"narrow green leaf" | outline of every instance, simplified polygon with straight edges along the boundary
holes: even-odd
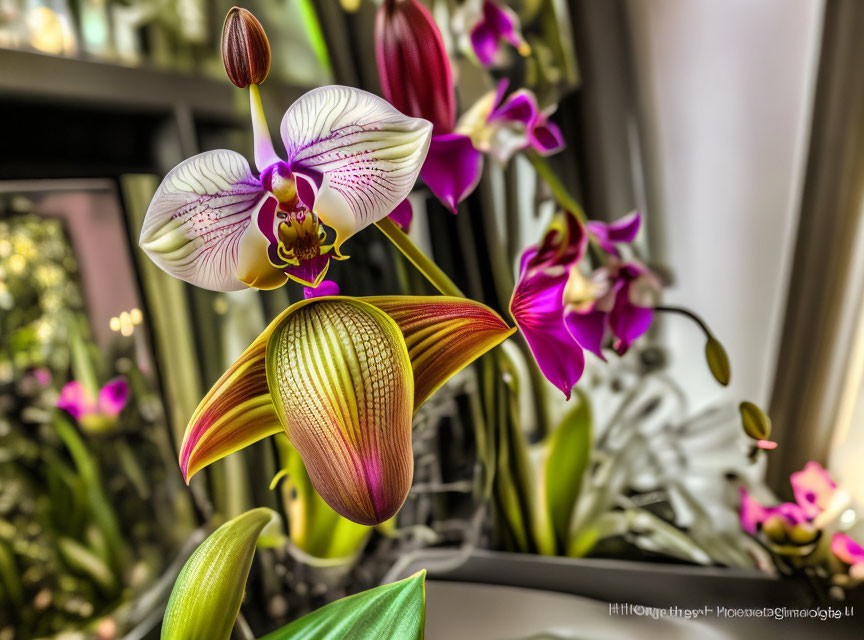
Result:
[[[199,546],[186,563],[177,578],[165,612],[161,635],[162,640],[229,640],[238,613],[259,534],[275,515],[271,509],[259,508],[244,513],[221,526]]]
[[[423,640],[425,624],[425,569],[404,580],[381,586],[338,600],[263,637],[259,640],[340,640],[347,638],[362,640]]]
[[[587,396],[576,388],[578,405],[566,415],[556,430],[549,436],[544,471],[544,481],[546,502],[560,550],[566,550],[570,533],[570,525],[574,509],[581,487],[583,477],[590,460],[591,428],[592,419],[590,406]]]

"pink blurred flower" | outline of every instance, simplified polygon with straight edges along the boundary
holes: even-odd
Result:
[[[129,391],[128,384],[124,378],[120,377],[109,382],[100,389],[98,396],[94,398],[81,382],[73,380],[64,385],[57,400],[56,406],[70,414],[75,419],[80,422],[94,416],[112,418],[116,418],[121,412],[127,403]]]

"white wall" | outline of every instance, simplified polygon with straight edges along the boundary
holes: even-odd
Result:
[[[649,167],[659,195],[649,213],[651,239],[656,258],[673,269],[677,281],[666,296],[666,303],[688,306],[702,315],[728,348],[734,374],[728,397],[768,403],[782,323],[806,153],[823,13],[823,0],[629,0],[628,7]],[[690,390],[696,407],[718,399],[723,393],[706,372],[703,357],[704,340],[699,331],[682,319],[672,318],[664,324],[664,337],[672,350],[674,375]]]

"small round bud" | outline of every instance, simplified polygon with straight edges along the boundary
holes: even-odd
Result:
[[[724,386],[729,384],[731,377],[731,369],[728,357],[724,347],[714,336],[709,336],[705,346],[705,355],[709,369],[717,382]]]
[[[231,82],[238,87],[244,88],[252,84],[261,84],[267,77],[271,61],[271,53],[268,39],[262,26],[252,13],[245,9],[234,7],[227,12],[223,27],[221,48],[224,67]]]
[[[780,515],[771,515],[762,523],[762,531],[773,543],[780,544],[786,541],[787,531],[786,521],[784,517]]]
[[[772,430],[772,424],[770,418],[756,405],[750,402],[744,401],[739,406],[743,429],[748,436],[758,441],[768,440]]]
[[[790,543],[798,545],[804,545],[812,543],[817,537],[819,533],[815,526],[809,523],[800,523],[793,526],[788,532]]]

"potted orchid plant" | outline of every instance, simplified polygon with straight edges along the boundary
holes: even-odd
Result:
[[[221,54],[230,81],[250,94],[255,171],[240,152],[211,150],[183,161],[164,178],[152,200],[141,229],[140,246],[158,267],[191,285],[217,291],[278,288],[291,281],[304,287],[304,299],[283,310],[214,384],[191,417],[178,451],[180,472],[187,483],[205,467],[261,439],[275,437],[283,470],[274,480],[285,496],[288,535],[282,535],[270,510],[255,509],[223,525],[193,554],[178,578],[163,620],[163,638],[228,638],[236,622],[254,549],[285,545],[319,561],[356,558],[375,527],[385,535],[399,529],[398,515],[411,491],[415,464],[411,425],[442,386],[473,363],[481,398],[474,429],[479,471],[472,491],[482,526],[485,508],[494,513],[493,544],[504,549],[547,555],[586,556],[603,539],[636,531],[661,554],[708,564],[748,564],[742,548],[713,541],[714,556],[678,526],[636,504],[620,509],[626,485],[612,480],[644,440],[634,437],[623,446],[594,442],[591,392],[581,383],[587,360],[623,359],[660,313],[679,313],[695,321],[704,333],[706,363],[719,384],[729,384],[730,364],[720,341],[701,318],[689,311],[660,305],[663,280],[641,260],[633,244],[643,219],[637,211],[610,223],[590,221],[545,159],[565,147],[564,136],[533,92],[502,80],[458,117],[451,62],[440,29],[427,9],[416,0],[384,0],[376,15],[376,58],[384,98],[352,87],[326,86],[307,92],[285,111],[279,130],[282,148],[276,151],[265,117],[259,87],[267,78],[271,50],[262,26],[247,10],[232,8],[224,23]],[[556,204],[551,221],[519,258],[507,315],[465,296],[438,264],[417,247],[407,232],[413,218],[409,195],[419,179],[453,214],[478,185],[486,158],[502,165],[518,154],[527,158]],[[418,576],[331,604],[264,638],[341,637],[422,637],[425,599]],[[346,242],[374,225],[440,294],[352,297],[327,277],[332,262],[349,260]],[[532,54],[513,11],[488,0],[461,17],[471,56],[485,69],[493,69],[509,56]],[[528,388],[544,378],[574,407],[533,453],[521,416]],[[754,456],[771,447],[762,411],[748,402],[743,421],[755,439]],[[840,541],[846,557],[854,558],[860,549]],[[645,418],[629,404],[631,422]]]

